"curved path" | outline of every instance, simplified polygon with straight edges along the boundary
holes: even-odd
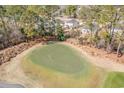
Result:
[[[11,82],[15,84],[21,84],[19,85],[15,85],[11,87],[16,87],[14,86],[19,87],[23,86],[26,87],[44,87],[41,85],[43,84],[38,82],[41,82],[36,79],[32,77],[32,79],[25,75],[25,74],[22,69],[20,65],[21,65],[21,59],[29,52],[37,48],[42,46],[42,44],[38,44],[20,54],[11,60],[11,62],[6,63],[1,66],[0,67],[0,81],[4,82],[8,82],[12,83]],[[88,53],[84,50],[80,48],[77,46],[75,46],[66,42],[63,42],[63,44],[70,46],[73,48],[75,48],[81,53],[87,57],[91,63],[97,66],[107,69],[109,71],[119,71],[124,72],[124,65],[122,64],[121,64],[114,62],[113,61],[106,58],[94,57]],[[10,86],[2,83],[0,83],[0,87],[2,85],[6,85],[4,86],[8,87]]]
[[[25,87],[19,84],[11,84],[3,82],[0,82],[0,88],[23,88]]]

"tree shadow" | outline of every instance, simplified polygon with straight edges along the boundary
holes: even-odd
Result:
[[[43,45],[49,45],[57,43],[59,41],[46,41],[48,42],[44,42]]]

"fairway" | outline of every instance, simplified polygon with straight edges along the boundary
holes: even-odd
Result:
[[[122,72],[110,72],[109,74],[108,72],[108,77],[107,77],[105,82],[104,87],[115,88],[124,88],[124,73]]]
[[[124,73],[116,72],[109,72],[105,69],[101,68],[98,67],[93,65],[88,61],[86,56],[81,54],[80,52],[73,48],[69,46],[65,45],[61,43],[49,43],[51,44],[44,45],[41,47],[39,47],[27,54],[28,55],[23,58],[22,66],[24,71],[26,75],[32,79],[36,79],[43,87],[124,87]]]

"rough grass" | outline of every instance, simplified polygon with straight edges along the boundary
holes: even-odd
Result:
[[[108,75],[105,81],[105,83],[103,87],[114,88],[124,88],[124,72],[111,72],[109,73],[108,74]]]
[[[47,68],[43,66],[37,65],[27,60],[25,62],[24,60],[22,65],[24,69],[24,71],[30,78],[39,80],[40,81],[35,83],[42,83],[40,84],[44,87],[55,87],[53,88],[57,87],[62,88],[62,87],[66,88],[67,86],[67,88],[72,87],[70,88],[77,87],[77,88],[84,87],[100,87],[103,79],[104,77],[104,71],[98,68],[91,68],[89,72],[90,73],[88,73],[84,75],[83,73],[73,74],[62,73],[55,70],[53,70],[49,68]],[[100,73],[101,72],[103,73]]]
[[[39,79],[39,84],[40,82],[43,87],[101,87],[101,83],[103,82],[104,74],[105,74],[104,70],[96,67],[92,65],[87,62],[86,58],[82,58],[80,54],[75,50],[70,48],[70,47],[60,44],[48,44],[50,45],[46,45],[40,48],[38,48],[33,51],[26,56],[23,60],[22,65],[26,74],[31,78],[34,79]]]

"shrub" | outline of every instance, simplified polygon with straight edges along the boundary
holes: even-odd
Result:
[[[57,39],[61,41],[64,41],[65,40],[65,36],[61,25],[58,23],[57,22],[56,31]]]

